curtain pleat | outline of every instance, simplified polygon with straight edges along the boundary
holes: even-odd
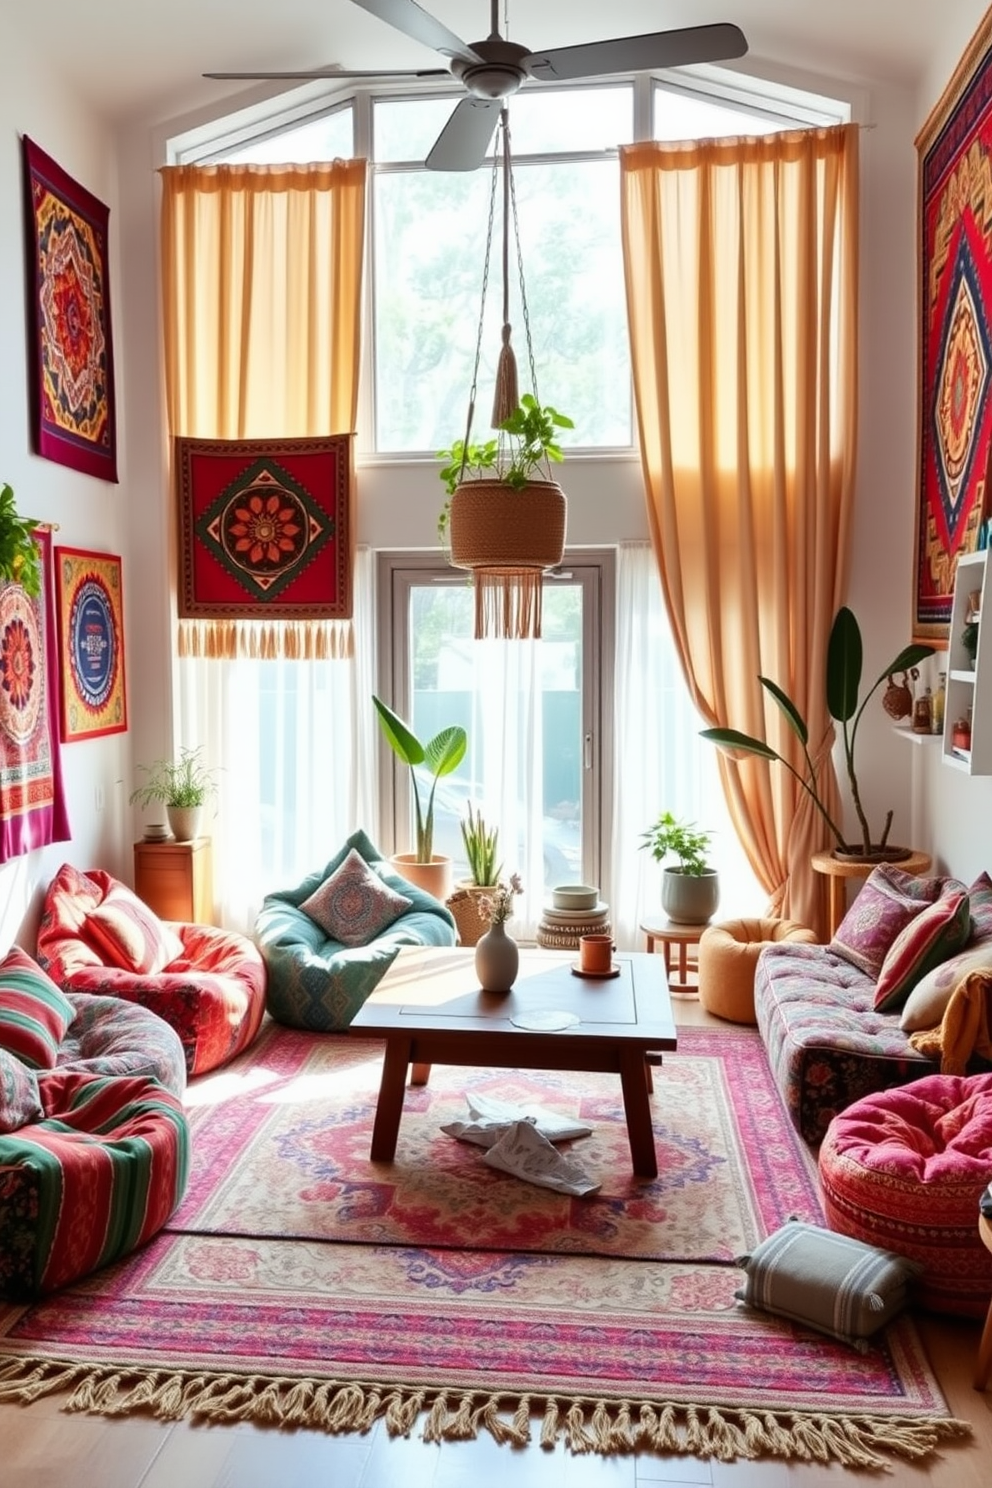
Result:
[[[838,793],[831,755],[833,725],[826,708],[824,671],[827,637],[846,590],[857,429],[858,128],[852,125],[731,140],[628,146],[621,150],[623,248],[635,393],[649,526],[666,603],[689,691],[706,725],[732,727],[763,737],[803,773],[799,744],[757,680],[764,674],[784,688],[807,720],[822,791],[835,807]],[[720,757],[720,770],[734,824],[774,910],[822,929],[826,921],[822,882],[810,871],[810,855],[825,844],[824,825],[797,781],[778,764]]]

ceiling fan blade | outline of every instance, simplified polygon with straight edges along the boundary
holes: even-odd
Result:
[[[353,0],[360,8],[382,20],[404,34],[445,56],[460,57],[476,61],[481,60],[467,44],[412,0]]]
[[[445,68],[414,71],[382,71],[350,70],[334,65],[309,69],[274,71],[229,71],[203,73],[203,77],[216,80],[305,80],[366,78],[371,79],[413,79],[437,77],[450,78],[450,72]]]
[[[748,49],[745,37],[736,25],[720,23],[614,39],[533,53],[526,61],[527,71],[537,80],[574,79],[716,61],[744,55]]]
[[[428,155],[425,164],[428,169],[440,171],[468,171],[476,169],[483,162],[499,116],[503,101],[468,97],[459,102]]]

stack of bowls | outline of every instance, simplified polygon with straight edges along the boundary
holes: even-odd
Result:
[[[542,918],[537,930],[537,942],[542,948],[568,950],[578,949],[581,936],[592,933],[611,933],[609,906],[600,900],[598,888],[589,884],[560,885],[552,891],[551,902],[545,905]]]

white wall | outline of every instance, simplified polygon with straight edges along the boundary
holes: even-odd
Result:
[[[121,482],[116,486],[31,454],[23,178],[21,136],[26,135],[110,208],[111,305],[117,353],[121,351],[123,315],[117,174],[112,138],[71,96],[63,84],[56,85],[17,38],[3,34],[5,22],[0,18],[0,48],[4,61],[0,106],[0,216],[5,226],[0,238],[0,343],[3,350],[3,395],[0,399],[0,481],[11,484],[21,514],[59,524],[52,544],[126,554],[127,507],[134,498],[129,477],[125,381],[118,367],[118,452]],[[0,951],[16,936],[29,946],[42,889],[63,861],[70,860],[82,867],[99,864],[123,874],[129,857],[129,828],[122,805],[128,752],[126,733],[64,745],[62,755],[72,841],[32,853],[0,868]],[[136,574],[124,556],[125,626]],[[102,790],[104,808],[97,810],[97,793]]]

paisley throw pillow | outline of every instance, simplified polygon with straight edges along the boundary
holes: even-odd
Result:
[[[384,882],[366,862],[359,852],[353,848],[338,869],[311,895],[299,907],[332,938],[347,946],[365,945],[380,934],[412,905],[412,901]]]

